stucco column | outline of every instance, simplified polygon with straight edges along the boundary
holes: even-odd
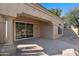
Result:
[[[5,43],[2,47],[1,50],[1,55],[10,55],[15,53],[16,51],[16,45],[15,45],[13,40],[14,38],[14,34],[13,27],[14,29],[13,23],[13,19],[9,17],[5,17],[6,22],[6,26],[4,27],[6,27],[5,32],[6,32],[5,37],[6,35]]]
[[[57,35],[58,37],[57,32],[58,32],[57,29],[57,25],[53,24],[53,39],[56,39]]]
[[[0,43],[3,44],[5,43],[5,19],[0,16]]]
[[[13,33],[14,35],[13,28],[13,20],[10,18],[9,17],[6,21],[6,34],[7,40],[6,38],[6,43],[11,44],[13,44]]]

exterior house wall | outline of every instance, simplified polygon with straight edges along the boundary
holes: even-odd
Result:
[[[0,4],[0,14],[4,14],[5,15],[16,17],[17,16],[17,14],[22,14],[22,13],[25,13],[43,19],[44,21],[50,21],[53,24],[53,37],[54,37],[54,39],[62,35],[58,35],[58,32],[57,31],[58,31],[58,26],[59,24],[63,24],[62,20],[60,18],[46,11],[47,11],[41,8],[37,7],[34,5],[33,4],[22,4],[22,3],[14,3],[14,4],[10,4],[10,3],[8,4],[6,3],[5,4]],[[63,29],[63,25],[62,25],[62,29]],[[38,31],[37,31],[38,32]],[[38,34],[39,34],[39,33]],[[38,35],[37,36],[38,36]]]
[[[41,24],[41,32],[40,33],[42,34],[40,34],[42,38],[54,39],[53,38],[53,24],[52,24],[45,22],[41,22],[40,26]]]
[[[63,35],[63,32],[60,36],[58,33],[58,27],[60,23],[62,26],[62,31],[63,29],[63,21],[58,17],[52,14],[43,8],[38,6],[35,5],[37,4],[30,4],[16,3],[12,3],[14,4],[10,3],[6,4],[8,3],[1,3],[0,6],[0,15],[6,16],[2,18],[0,16],[0,43],[4,43],[5,41],[5,44],[10,43],[8,45],[4,45],[4,47],[0,48],[3,50],[4,50],[4,52],[8,50],[8,53],[12,53],[16,51],[16,49],[13,43],[15,43],[12,41],[16,40],[16,32],[15,28],[16,30],[15,25],[16,27],[15,23],[16,21],[28,23],[32,23],[34,26],[33,31],[34,29],[34,37],[43,37],[53,39],[51,38],[55,39]],[[23,18],[25,17],[21,18],[18,18],[18,14],[26,14],[26,17],[27,17],[27,15],[34,17],[33,18],[32,20],[32,18],[30,19],[31,18]],[[5,23],[5,19],[7,23],[6,22],[6,26],[5,24],[1,24],[1,23]],[[33,19],[36,17],[37,19],[38,20]],[[10,46],[8,47],[6,47],[6,50],[5,47],[6,46]]]
[[[53,39],[59,38],[59,37],[63,36],[63,34],[64,24],[63,26],[64,22],[59,20],[58,18],[54,17],[56,18],[54,19],[59,21],[53,22],[52,20],[53,24]],[[62,32],[62,34],[58,34],[58,28],[59,24],[61,24]]]
[[[62,31],[62,34],[58,34],[58,25],[54,25],[53,28],[53,39],[59,38],[59,37],[63,35],[63,31]],[[63,30],[63,27],[62,29]]]

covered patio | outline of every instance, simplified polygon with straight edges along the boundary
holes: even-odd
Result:
[[[16,40],[21,40],[21,39],[28,39],[28,38],[47,38],[47,39],[53,39],[53,23],[47,20],[45,20],[41,18],[35,17],[30,15],[30,16],[28,14],[24,14],[25,13],[18,15],[16,19],[14,19],[14,38],[16,39],[14,41],[16,41]],[[22,33],[17,34],[18,33],[17,30],[19,30],[18,27],[20,28],[20,32],[22,32]],[[32,25],[32,26],[28,26],[29,28],[27,28],[27,23],[28,25]],[[20,38],[16,37],[19,36]],[[17,23],[20,23],[20,24],[17,24]],[[23,28],[23,26],[25,27]],[[23,35],[24,37],[22,37]],[[23,24],[23,25],[20,25]],[[27,36],[28,35],[28,37]],[[19,25],[19,26],[18,25]],[[22,26],[22,27],[21,27]]]
[[[23,39],[27,41],[27,39],[31,39],[38,38],[46,39],[50,40],[50,39],[52,40],[57,38],[63,35],[63,22],[60,17],[56,16],[57,15],[52,14],[47,10],[37,4],[30,4],[32,3],[28,4],[23,3],[17,4],[19,3],[10,4],[2,3],[4,4],[0,4],[0,39],[1,37],[0,42],[1,45],[0,50],[0,55],[10,55],[14,53],[16,53],[16,46],[17,42],[15,41],[23,40]],[[61,28],[61,32],[60,30]]]

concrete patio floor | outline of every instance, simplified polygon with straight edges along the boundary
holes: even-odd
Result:
[[[74,49],[78,51],[79,49],[79,47],[76,46],[62,41],[56,40],[40,39],[31,39],[27,40],[19,41],[17,46],[18,50],[17,48],[17,54],[16,55],[21,56],[25,55],[23,56],[49,56],[58,55],[62,55],[62,52],[67,49]]]
[[[68,30],[69,31],[69,33],[68,32],[63,35],[62,37],[59,38],[54,40],[52,39],[51,41],[50,39],[42,39],[42,38],[36,38],[36,39],[26,39],[26,40],[21,40],[16,42],[17,43],[17,53],[15,54],[16,56],[63,56],[63,51],[68,49],[74,49],[75,51],[79,51],[79,41],[78,38],[72,32],[71,30]],[[65,31],[66,32],[66,31]],[[69,34],[70,33],[70,34]],[[74,36],[73,36],[74,35]],[[77,54],[76,55],[77,55]]]

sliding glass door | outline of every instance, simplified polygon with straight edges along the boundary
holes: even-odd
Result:
[[[25,27],[25,23],[22,23],[16,22],[16,37],[17,39],[24,38],[25,38],[25,31],[26,33]]]
[[[26,24],[27,26],[27,33],[26,31],[27,37],[33,37],[33,24]]]
[[[24,23],[16,22],[16,39],[20,39],[24,38],[33,37],[33,24]]]

